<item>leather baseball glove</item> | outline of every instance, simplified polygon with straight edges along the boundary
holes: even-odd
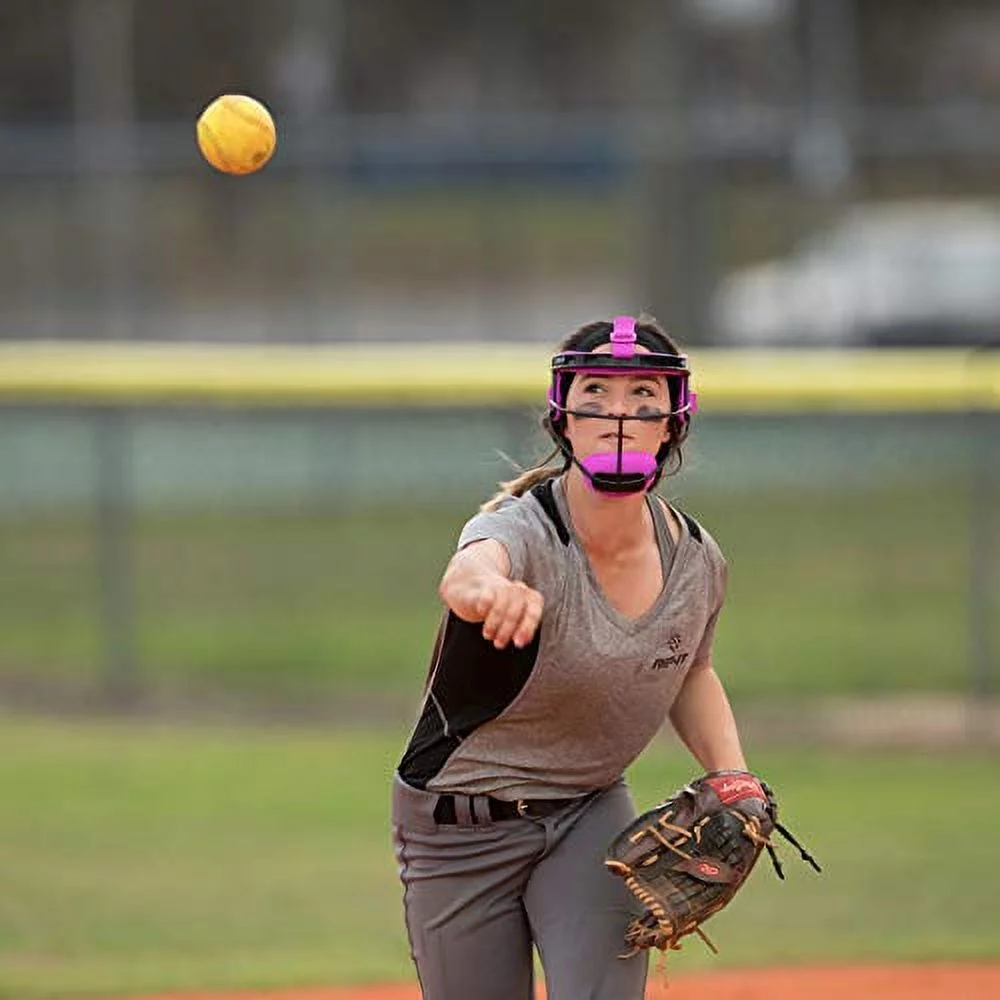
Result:
[[[630,922],[625,933],[626,958],[652,947],[663,951],[679,948],[682,937],[696,932],[712,951],[717,951],[701,929],[702,923],[729,903],[745,881],[763,849],[767,849],[779,879],[785,877],[770,838],[775,829],[800,850],[801,857],[818,872],[821,867],[777,820],[777,804],[768,786],[749,771],[713,771],[689,783],[664,802],[643,813],[615,838],[605,856],[607,868],[624,878],[627,886],[643,905],[646,913]]]

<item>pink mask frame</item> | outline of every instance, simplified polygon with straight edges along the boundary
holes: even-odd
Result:
[[[548,413],[551,432],[563,454],[582,471],[589,485],[602,495],[622,497],[644,492],[657,482],[669,450],[663,447],[658,454],[623,450],[625,420],[663,420],[680,417],[685,427],[697,408],[696,394],[689,388],[690,370],[684,355],[636,351],[638,341],[635,319],[629,316],[617,316],[612,320],[611,352],[564,351],[553,357],[551,365],[552,375],[548,395]],[[601,414],[566,409],[564,394],[573,376],[582,374],[619,375],[637,373],[664,376],[667,380],[671,404],[671,410],[632,416]],[[618,422],[618,448],[613,452],[601,452],[577,460],[561,428],[567,415],[597,419],[612,419]]]

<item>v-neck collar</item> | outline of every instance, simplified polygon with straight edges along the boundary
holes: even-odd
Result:
[[[636,632],[661,613],[671,594],[670,580],[688,547],[690,532],[684,518],[678,517],[679,534],[675,542],[672,538],[664,509],[653,494],[647,493],[644,499],[653,521],[654,534],[660,557],[662,584],[660,592],[650,607],[635,619],[623,613],[609,600],[594,571],[589,558],[579,538],[568,507],[562,477],[556,477],[552,491],[555,502],[569,533],[571,542],[584,566],[589,584],[599,606],[612,623],[630,634]]]

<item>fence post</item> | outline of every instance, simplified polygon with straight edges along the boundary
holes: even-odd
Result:
[[[134,587],[132,548],[133,505],[131,474],[131,438],[128,414],[123,408],[111,406],[99,410],[96,415],[96,482],[98,583],[104,658],[101,692],[105,700],[115,707],[128,707],[136,702],[139,691],[135,636]]]
[[[981,711],[996,692],[997,680],[994,676],[995,636],[994,560],[997,545],[994,506],[997,481],[995,452],[998,415],[991,407],[991,401],[980,396],[980,378],[987,388],[991,372],[986,360],[994,357],[993,352],[974,350],[969,353],[970,383],[968,418],[970,458],[969,537],[969,663],[970,735],[973,739],[988,738],[989,719]]]

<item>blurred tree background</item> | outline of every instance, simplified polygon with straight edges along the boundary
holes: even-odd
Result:
[[[0,200],[7,236],[0,251],[0,337],[291,340],[490,338],[545,340],[613,299],[649,306],[693,344],[727,338],[713,317],[712,297],[732,269],[784,253],[851,203],[893,198],[992,197],[996,192],[999,17],[988,3],[938,0],[707,0],[511,3],[428,0],[418,12],[404,0],[142,0],[9,0],[0,14],[0,52],[6,85],[0,88]],[[193,143],[193,121],[213,96],[243,89],[263,99],[277,115],[280,152],[263,176],[236,186],[202,168]]]

